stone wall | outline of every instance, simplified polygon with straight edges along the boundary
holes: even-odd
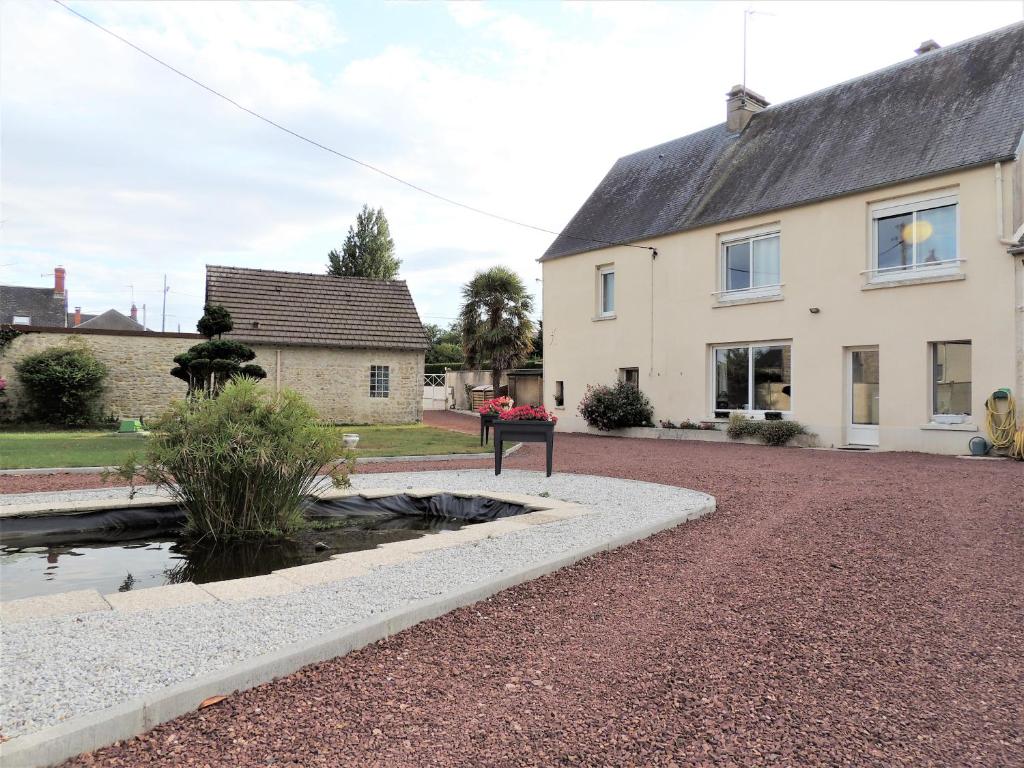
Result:
[[[257,354],[255,361],[267,371],[266,387],[294,389],[308,399],[324,420],[336,423],[415,423],[422,417],[422,379],[424,356],[422,352],[386,350],[360,350],[291,346],[252,345]],[[169,375],[174,356],[203,340],[199,335],[96,331],[81,329],[48,329],[44,331],[32,330],[16,338],[0,358],[0,375],[8,380],[7,392],[13,415],[24,413],[24,395],[13,366],[24,357],[55,346],[83,343],[110,369],[100,407],[103,416],[153,418],[163,412],[171,401],[185,395],[185,383]],[[370,365],[390,366],[390,397],[384,398],[369,397]]]

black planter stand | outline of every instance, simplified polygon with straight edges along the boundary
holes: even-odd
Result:
[[[483,446],[489,438],[490,431],[495,422],[499,420],[500,416],[497,414],[481,414],[480,419],[480,445]]]
[[[493,422],[494,436],[495,474],[500,476],[503,456],[503,443],[506,439],[511,442],[544,442],[546,446],[546,473],[549,478],[552,473],[553,445],[555,421],[503,421],[499,419]]]

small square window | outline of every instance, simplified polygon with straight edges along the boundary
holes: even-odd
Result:
[[[970,415],[972,406],[971,341],[966,341],[950,341],[932,343],[932,414],[938,416]]]
[[[619,370],[620,380],[639,389],[639,368],[620,368]]]
[[[370,365],[370,391],[369,393],[371,398],[388,398],[390,391],[390,371],[389,366]]]
[[[615,316],[615,269],[613,265],[610,265],[599,268],[598,273],[598,316],[607,318]]]

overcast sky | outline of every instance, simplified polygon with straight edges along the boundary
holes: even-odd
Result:
[[[777,103],[903,60],[928,37],[945,45],[1022,19],[1021,1],[1002,2],[708,3],[551,3],[71,2],[75,8],[199,80],[290,128],[442,195],[549,229],[561,229],[617,157],[724,121],[726,90],[741,79],[743,9],[756,9],[749,23],[748,86]],[[48,286],[54,265],[66,266],[71,304],[92,312],[146,303],[148,327],[160,329],[161,279],[168,278],[167,330],[192,330],[201,310],[206,263],[319,272],[363,203],[384,207],[422,319],[446,325],[458,310],[459,288],[477,269],[500,263],[516,269],[540,297],[538,258],[553,238],[443,204],[285,135],[208,94],[47,0],[8,0],[0,5],[0,237],[0,283]]]

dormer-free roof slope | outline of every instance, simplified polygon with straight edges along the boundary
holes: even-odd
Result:
[[[757,112],[742,133],[729,133],[723,124],[620,158],[544,255],[541,261],[605,247],[607,243],[627,243],[961,169],[1015,158],[1020,150],[1024,120],[1024,22],[915,57],[879,71]]]
[[[223,305],[231,314],[234,324],[230,337],[247,342],[347,348],[378,348],[422,350],[429,346],[422,324],[405,281],[395,281],[207,265],[206,298],[208,303]]]

